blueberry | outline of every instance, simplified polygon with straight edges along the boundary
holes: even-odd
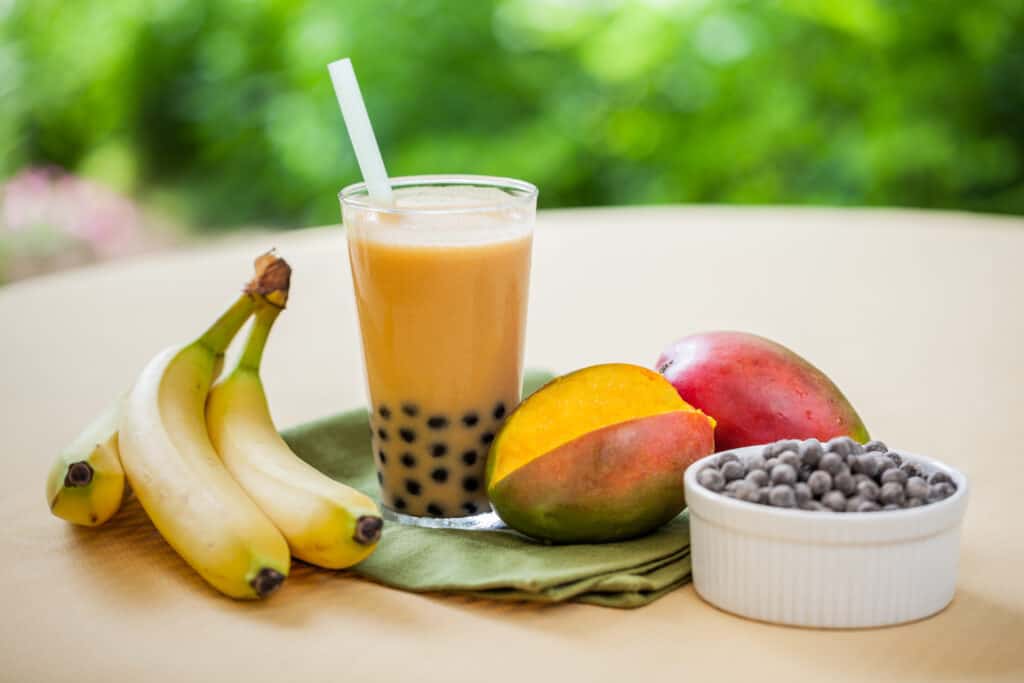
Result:
[[[828,452],[823,455],[819,464],[819,468],[834,477],[840,472],[843,465],[843,459],[839,454],[832,452]]]
[[[865,447],[860,443],[853,439],[850,439],[850,453],[859,455],[865,453],[866,451]]]
[[[738,457],[735,453],[729,452],[719,454],[715,460],[717,466],[722,467],[729,462],[735,462],[739,463],[740,461]]]
[[[857,456],[853,466],[854,471],[862,473],[872,478],[878,476],[880,465],[880,458],[874,453],[869,453]]]
[[[885,443],[879,440],[872,440],[863,445],[866,451],[875,451],[883,453],[889,451]]]
[[[500,420],[505,416],[506,412],[506,408],[504,403],[499,402],[493,410],[493,416],[495,420]]]
[[[801,504],[812,499],[813,495],[810,487],[807,483],[801,482],[794,485],[793,490],[794,488],[795,497],[798,504]]]
[[[747,459],[746,464],[747,471],[762,470],[766,470],[766,465],[765,460],[760,454],[756,454]]]
[[[441,506],[436,503],[429,503],[426,509],[429,515],[436,517],[440,517],[444,515],[443,510]]]
[[[897,465],[891,460],[882,456],[879,460],[879,466],[878,475],[879,477],[887,471],[897,469]]]
[[[731,484],[737,484],[733,492],[738,499],[756,503],[758,500],[758,487],[752,483],[745,480],[739,480],[729,483]]]
[[[896,482],[887,482],[881,488],[879,498],[880,502],[884,504],[900,504],[904,502],[905,496],[904,487]]]
[[[922,498],[914,497],[908,497],[904,505],[906,508],[910,508],[919,507],[925,504],[925,502]]]
[[[408,478],[405,482],[405,488],[407,492],[411,495],[418,496],[421,491],[421,485],[416,481]]]
[[[829,512],[832,510],[819,502],[813,500],[809,500],[799,505],[800,509],[808,511],[825,512]]]
[[[386,464],[387,460],[387,456],[385,451],[381,449],[382,450],[378,450],[378,457],[381,464]]]
[[[759,487],[765,486],[769,480],[769,476],[766,471],[759,469],[754,469],[747,473],[745,480],[750,482],[756,486]]]
[[[906,472],[894,466],[893,467],[883,472],[881,476],[881,483],[883,484],[891,482],[895,482],[901,484],[906,484],[909,479]]]
[[[407,506],[406,502],[403,498],[399,497],[395,497],[393,501],[393,507],[398,510],[404,510]]]
[[[771,487],[767,486],[763,486],[758,489],[758,497],[757,502],[761,504],[766,505],[770,504],[770,495]]]
[[[793,488],[785,485],[776,485],[770,489],[769,498],[769,502],[771,506],[790,508],[795,507],[796,503],[796,498]]]
[[[409,417],[415,417],[419,413],[419,409],[416,405],[412,403],[406,402],[401,405],[401,409],[403,413]]]
[[[479,480],[475,477],[465,477],[462,482],[464,489],[469,492],[473,492],[479,489]]]
[[[830,474],[823,470],[817,470],[810,475],[807,483],[815,497],[821,497],[831,490],[832,486],[832,478]]]
[[[730,481],[740,479],[744,476],[745,472],[743,465],[737,461],[727,461],[721,468],[721,472],[726,481]]]
[[[439,415],[435,415],[428,418],[427,423],[428,427],[432,429],[442,429],[447,427],[449,423],[448,419],[444,416]]]
[[[894,504],[890,504],[883,505],[882,510],[888,511],[897,510],[901,509],[899,505]]]
[[[431,473],[431,478],[436,482],[440,483],[444,483],[448,478],[448,471],[444,468],[435,468]]]
[[[873,501],[868,500],[863,502],[857,507],[856,511],[861,513],[878,511],[881,507]],[[893,507],[898,509],[898,506],[893,506]],[[888,506],[885,507],[888,509]]]
[[[806,464],[800,466],[798,473],[798,481],[805,482],[809,479],[811,474],[815,471],[813,466]]]
[[[892,462],[898,467],[902,466],[903,460],[901,456],[895,452],[890,451],[885,454],[885,457]]]
[[[856,485],[852,475],[847,472],[841,472],[833,478],[833,485],[836,490],[840,491],[843,495],[850,496],[854,494],[856,490]]]
[[[935,502],[950,497],[955,492],[955,488],[950,482],[942,481],[931,485],[929,490],[928,499],[929,502]]]
[[[779,458],[773,457],[766,460],[765,465],[765,469],[770,472],[773,468],[779,464]]]
[[[821,501],[823,505],[836,512],[841,512],[846,510],[846,498],[840,491],[828,491],[823,497]]]
[[[720,492],[725,486],[725,478],[718,470],[713,467],[704,467],[697,474],[697,483],[706,488]]]
[[[906,482],[906,495],[911,498],[926,499],[929,492],[929,486],[923,478],[916,476],[911,476]],[[886,485],[891,482],[885,482]]]
[[[795,450],[786,450],[779,455],[778,459],[781,464],[788,465],[795,469],[799,467],[801,463],[800,455]]]
[[[464,415],[461,419],[462,423],[467,427],[472,427],[476,425],[479,421],[479,417],[477,413],[473,412],[469,412]]]
[[[478,458],[478,454],[476,450],[466,450],[462,455],[462,460],[467,466],[471,466],[476,463]]]
[[[494,434],[490,432],[485,432],[481,437],[481,443],[485,446],[489,446],[493,442],[494,438]]]
[[[808,439],[801,443],[799,452],[804,463],[813,467],[817,465],[823,453],[823,449],[821,443],[815,439]]]
[[[431,446],[431,453],[432,457],[437,458],[442,457],[447,454],[448,448],[446,444],[442,443],[436,443]]]
[[[906,472],[909,477],[921,476],[921,472],[917,465],[913,463],[909,462],[904,462],[900,465],[900,469]]]
[[[780,464],[771,471],[771,480],[773,484],[785,484],[790,485],[796,482],[797,478],[796,470],[790,464]]]
[[[874,501],[878,499],[880,492],[879,486],[872,480],[868,479],[857,484],[856,489],[857,495],[866,500],[870,501]]]
[[[741,485],[749,483],[742,479],[738,479],[727,482],[724,490],[730,493],[735,494],[740,490]]]
[[[788,439],[776,442],[775,446],[777,447],[775,454],[776,456],[787,450],[798,451],[800,444],[798,440]]]
[[[856,512],[858,508],[865,500],[858,496],[854,496],[847,499],[845,509],[846,512]]]
[[[848,437],[839,436],[831,439],[826,443],[824,448],[828,452],[835,453],[841,456],[845,456],[854,453],[854,441]]]
[[[377,435],[381,441],[387,441],[389,437],[388,432],[383,428],[378,428]]]
[[[378,407],[378,413],[382,418],[386,420],[390,418],[392,413],[390,409],[385,405],[383,404]]]
[[[463,503],[462,508],[465,512],[472,515],[478,513],[478,508],[477,504],[471,501]]]
[[[940,471],[936,471],[929,476],[928,480],[929,484],[934,485],[942,483],[952,483],[952,479],[944,472]]]
[[[416,463],[415,457],[412,453],[406,452],[401,457],[401,462],[405,467],[410,468],[414,467]]]

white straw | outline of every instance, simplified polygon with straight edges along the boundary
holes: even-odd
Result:
[[[350,59],[346,58],[328,64],[328,68],[332,82],[347,128],[363,178],[366,184],[370,198],[379,203],[391,205],[392,199],[391,189],[383,161]]]

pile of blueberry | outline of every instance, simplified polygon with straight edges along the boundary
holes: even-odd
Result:
[[[739,500],[778,507],[827,512],[869,512],[917,507],[945,499],[956,491],[956,485],[946,473],[940,471],[926,472],[916,464],[902,459],[899,454],[889,451],[885,444],[876,440],[863,445],[847,437],[837,437],[824,444],[817,440],[786,440],[767,445],[761,452],[743,459],[730,452],[720,454],[698,472],[697,481],[705,488]]]

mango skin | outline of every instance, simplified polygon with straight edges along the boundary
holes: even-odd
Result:
[[[616,541],[641,536],[663,525],[679,514],[686,505],[682,477],[690,463],[714,451],[714,428],[706,416],[696,411],[680,410],[618,423],[588,433],[560,446],[516,470],[496,483],[489,491],[493,506],[504,522],[517,531],[541,540],[562,543],[592,543]]]
[[[837,436],[849,436],[862,443],[871,438],[859,415],[837,386],[820,370],[792,351],[778,343],[756,335],[740,332],[718,331],[684,337],[667,348],[658,359],[656,369],[672,383],[685,401],[716,419],[717,425],[715,436],[718,450],[727,450],[785,439],[817,438],[824,441]]]

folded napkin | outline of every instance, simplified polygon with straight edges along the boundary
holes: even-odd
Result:
[[[444,591],[502,600],[551,602],[574,601],[620,608],[641,607],[689,581],[690,574],[689,529],[686,513],[646,537],[629,541],[601,544],[551,545],[530,540],[510,530],[458,530],[415,527],[386,522],[378,549],[366,560],[353,568],[354,572],[392,587],[417,592]],[[358,410],[296,427],[284,433],[284,438],[300,457],[330,476],[356,488],[379,500],[380,492],[375,472],[366,410]],[[526,394],[550,379],[550,374],[527,373]]]

